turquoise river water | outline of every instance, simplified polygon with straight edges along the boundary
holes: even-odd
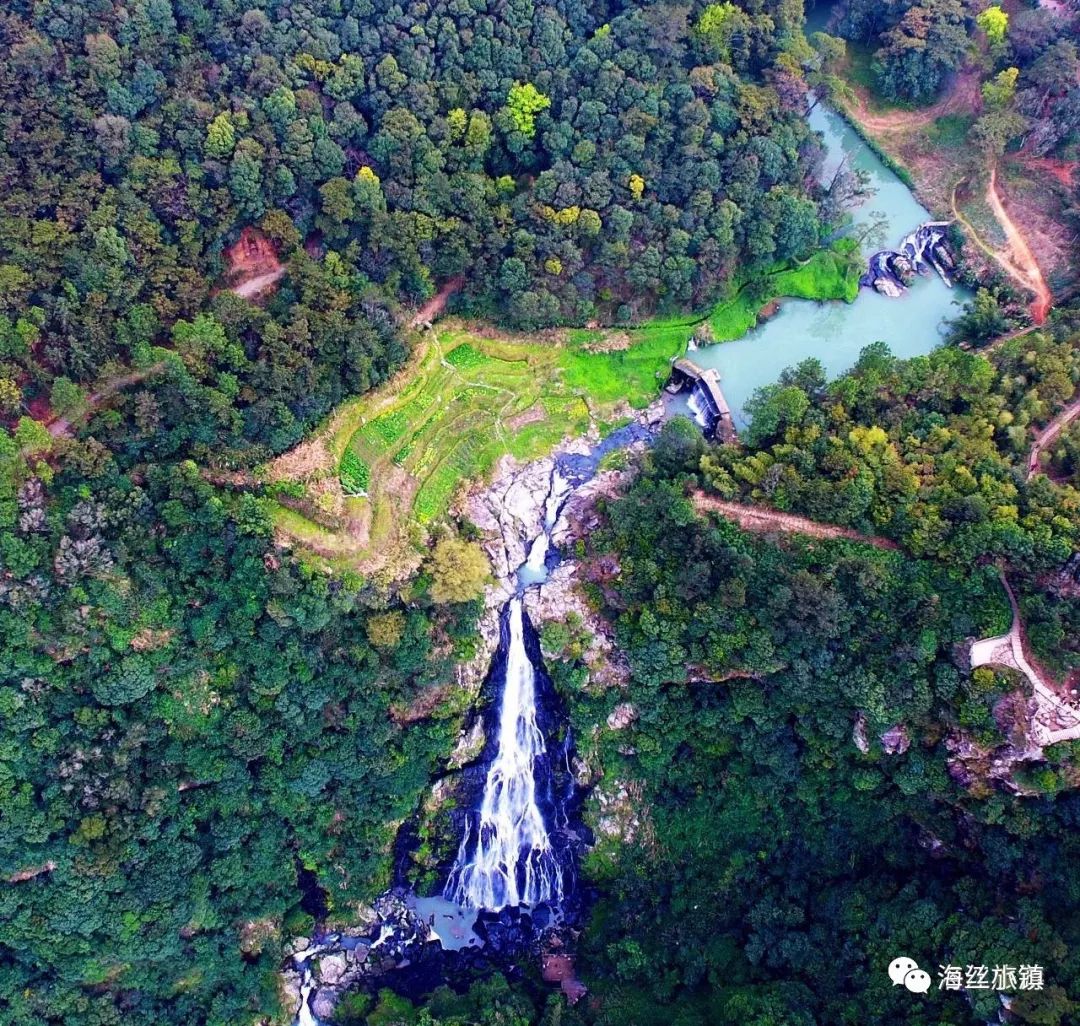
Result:
[[[743,406],[756,389],[776,381],[781,371],[813,356],[820,360],[831,378],[842,374],[854,364],[863,348],[874,341],[884,341],[895,356],[908,357],[928,353],[942,341],[945,320],[955,317],[971,294],[961,287],[949,288],[936,274],[919,278],[903,296],[890,299],[864,287],[853,304],[786,299],[775,315],[737,340],[713,345],[690,354],[697,365],[718,369],[722,388],[738,428],[747,426]],[[840,116],[818,104],[808,118],[812,127],[823,134],[827,153],[823,179],[827,181],[845,155],[851,167],[869,173],[871,194],[852,214],[857,225],[884,218],[888,224],[883,237],[866,241],[866,256],[879,249],[895,247],[906,234],[932,218],[903,182],[875,155]]]

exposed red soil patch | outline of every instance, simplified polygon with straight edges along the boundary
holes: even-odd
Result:
[[[244,298],[251,298],[264,292],[280,279],[286,273],[273,244],[262,232],[250,227],[245,227],[236,243],[226,249],[225,256],[228,265],[227,276],[230,291]]]
[[[986,191],[986,200],[1008,240],[1011,254],[999,256],[999,261],[1018,281],[1035,294],[1035,298],[1031,305],[1032,318],[1036,324],[1043,324],[1053,302],[1052,294],[1044,279],[1040,268],[1025,238],[1010,218],[997,189],[996,168],[991,169]]]
[[[33,419],[46,424],[55,418],[55,413],[50,407],[48,398],[44,395],[40,395],[26,402],[26,408],[29,414]]]
[[[446,282],[433,297],[420,307],[409,322],[410,327],[417,328],[436,319],[444,311],[449,298],[461,288],[464,283],[464,276],[458,275]]]
[[[541,965],[542,977],[545,982],[559,984],[561,990],[571,1005],[586,995],[587,989],[576,977],[574,957],[568,953],[545,952],[542,956]]]
[[[1027,168],[1044,172],[1050,175],[1067,188],[1072,189],[1080,162],[1062,160],[1045,157],[1039,157],[1023,155],[1020,160]]]

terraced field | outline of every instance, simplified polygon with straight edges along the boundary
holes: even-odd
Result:
[[[270,467],[269,480],[302,486],[307,498],[290,500],[277,519],[278,528],[329,558],[339,556],[357,564],[382,564],[381,550],[408,551],[414,529],[445,514],[461,482],[483,476],[507,452],[525,461],[544,454],[565,437],[584,434],[592,423],[602,425],[652,402],[666,379],[671,359],[683,350],[693,322],[673,320],[628,333],[576,330],[543,341],[476,336],[452,320],[420,338],[408,365],[386,386],[344,404],[317,435]]]
[[[360,476],[369,481],[371,502],[400,504],[400,478],[392,497],[379,489],[392,465],[408,475],[412,515],[422,524],[444,514],[460,482],[485,474],[504,453],[528,460],[548,450],[566,436],[585,433],[592,418],[603,420],[621,400],[642,407],[656,395],[670,361],[685,341],[686,328],[655,333],[629,348],[605,352],[591,350],[599,340],[593,332],[574,332],[563,342],[550,344],[479,338],[453,327],[429,337],[427,352],[416,373],[401,391],[393,395],[376,394],[361,399],[360,426],[349,439],[339,465],[343,488]],[[357,475],[358,465],[368,473]]]

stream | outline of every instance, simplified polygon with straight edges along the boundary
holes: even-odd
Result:
[[[476,802],[465,810],[458,851],[440,894],[420,896],[403,881],[375,901],[366,924],[346,933],[316,931],[315,937],[298,941],[286,963],[286,979],[298,1001],[293,1026],[323,1026],[332,1015],[337,999],[351,987],[388,983],[391,972],[399,981],[420,980],[419,987],[461,967],[483,966],[482,958],[499,959],[538,951],[581,911],[575,892],[577,859],[589,839],[576,820],[577,787],[571,768],[573,740],[542,659],[539,638],[525,608],[528,597],[540,591],[561,559],[552,541],[568,503],[585,484],[595,478],[606,453],[642,443],[652,436],[658,416],[649,421],[633,421],[592,445],[573,439],[550,457],[522,467],[494,503],[507,506],[501,526],[504,573],[499,621],[499,641],[486,682],[489,704],[483,715],[482,788]],[[564,986],[581,987],[571,978]]]
[[[504,956],[538,948],[575,905],[576,860],[585,843],[573,816],[576,788],[571,770],[572,737],[562,729],[557,697],[544,669],[539,640],[526,612],[527,600],[543,589],[560,559],[551,541],[572,497],[596,475],[604,454],[648,439],[655,428],[654,418],[626,425],[593,446],[578,440],[564,444],[551,458],[525,466],[494,500],[516,508],[495,513],[501,543],[499,639],[488,677],[488,707],[483,717],[482,788],[463,814],[458,851],[439,895],[419,896],[403,882],[377,899],[365,924],[347,932],[317,934],[297,941],[286,963],[286,976],[297,1002],[294,1026],[322,1026],[345,990],[383,980],[387,973],[424,971],[427,979],[476,955]],[[738,340],[694,351],[694,364],[717,371],[737,428],[746,427],[745,404],[757,388],[775,382],[783,369],[815,356],[833,377],[852,367],[864,346],[880,339],[900,358],[926,354],[941,341],[944,323],[970,295],[934,274],[921,277],[894,299],[864,287],[853,304],[785,300],[776,315]],[[915,238],[914,230],[932,217],[839,116],[819,104],[808,118],[812,127],[823,134],[826,151],[824,175],[830,177],[842,159],[869,173],[872,195],[853,214],[857,226],[885,217],[885,237],[866,241],[865,257]],[[668,412],[694,414],[686,394],[666,400]],[[513,490],[542,464],[543,486]]]
[[[863,287],[854,303],[785,299],[776,314],[735,341],[720,343],[694,351],[691,358],[699,367],[716,369],[736,427],[741,430],[748,424],[744,406],[758,388],[775,382],[783,370],[813,356],[821,361],[830,379],[852,368],[863,348],[876,340],[885,342],[894,356],[905,358],[927,354],[940,343],[945,333],[945,321],[959,314],[961,305],[972,297],[969,291],[959,286],[950,289],[938,274],[918,277],[910,289],[893,299]],[[822,177],[827,181],[845,157],[852,169],[868,172],[870,196],[852,212],[856,227],[885,217],[885,237],[866,241],[863,254],[867,259],[879,249],[895,247],[918,226],[934,220],[906,185],[876,156],[841,116],[819,103],[807,118],[812,128],[823,135],[826,156]],[[686,404],[682,396],[675,404]],[[682,411],[694,415],[686,406]]]

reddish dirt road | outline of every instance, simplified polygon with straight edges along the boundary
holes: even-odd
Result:
[[[945,115],[959,112],[968,113],[977,111],[981,105],[980,82],[978,71],[972,69],[962,71],[956,75],[951,86],[942,98],[930,106],[914,111],[894,110],[876,113],[870,110],[864,95],[858,93],[856,116],[859,122],[867,129],[875,133],[897,133],[923,127]]]
[[[280,268],[245,280],[231,287],[229,291],[243,298],[253,298],[266,291],[286,273],[285,268]]]
[[[1022,234],[1013,222],[1003,204],[996,186],[996,166],[990,172],[985,198],[1008,239],[1010,254],[995,254],[998,261],[1013,277],[1036,297],[1031,306],[1032,317],[1036,324],[1043,324],[1053,302],[1053,297],[1031,250]]]
[[[837,525],[821,523],[807,518],[770,509],[766,507],[723,500],[700,491],[695,491],[692,496],[693,505],[699,513],[714,512],[737,523],[742,529],[759,533],[777,532],[802,534],[812,537],[830,539],[845,539],[871,545],[882,549],[895,550],[900,547],[894,542],[882,537],[861,534],[855,530]]]
[[[448,280],[432,298],[416,311],[409,323],[409,328],[417,328],[436,319],[443,312],[450,297],[460,289],[464,283],[464,276],[459,275]]]
[[[1046,447],[1053,443],[1062,430],[1080,414],[1080,399],[1076,399],[1052,420],[1045,429],[1037,434],[1029,456],[1027,477],[1029,481],[1039,470],[1039,457]]]

